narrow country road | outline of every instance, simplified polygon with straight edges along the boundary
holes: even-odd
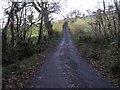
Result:
[[[81,58],[74,44],[68,29],[68,27],[67,22],[64,26],[63,31],[64,29],[64,35],[61,41],[57,47],[55,47],[54,51],[50,53],[46,57],[45,61],[43,65],[42,70],[38,71],[35,76],[29,83],[27,87],[30,88],[114,88],[115,86],[113,85],[105,78],[99,73],[96,71],[88,64]]]

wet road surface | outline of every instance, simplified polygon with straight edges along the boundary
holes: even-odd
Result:
[[[52,51],[54,52],[49,53],[46,57],[45,61],[41,70],[37,72],[35,76],[29,83],[27,87],[30,88],[114,88],[115,86],[113,85],[105,78],[99,73],[92,68],[94,67],[92,67],[83,60],[80,56],[74,44],[68,29],[68,25],[66,24],[63,29],[64,30],[64,34],[62,39],[58,46]]]

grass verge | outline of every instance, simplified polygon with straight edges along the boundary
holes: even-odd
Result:
[[[43,45],[36,45],[35,49],[38,51],[40,50],[40,52],[37,52],[31,56],[22,60],[18,61],[17,61],[13,64],[7,66],[3,66],[2,69],[2,87],[3,89],[16,88],[24,88],[27,84],[31,78],[32,77],[34,76],[38,69],[40,69],[42,65],[44,62],[44,58],[45,58],[47,53],[49,50],[50,49],[57,45],[57,44],[60,40],[62,35],[62,30],[61,33],[57,33],[60,34],[51,39],[48,43],[44,43]]]
[[[98,71],[104,76],[108,78],[112,83],[118,87],[120,87],[120,68],[118,66],[120,65],[118,61],[117,63],[115,62],[110,62],[113,61],[117,61],[115,60],[120,61],[117,59],[120,59],[119,52],[118,54],[119,50],[117,50],[119,49],[115,50],[115,46],[112,46],[108,43],[106,46],[102,41],[102,39],[96,39],[96,38],[92,30],[93,29],[87,30],[91,27],[86,23],[85,24],[85,21],[83,26],[81,23],[84,23],[79,20],[73,23],[70,22],[69,25],[70,30],[74,39],[76,46],[77,47],[79,52],[80,52],[81,57],[89,64],[90,64]],[[80,24],[81,24],[81,25],[77,25]],[[82,25],[82,27],[80,26]]]

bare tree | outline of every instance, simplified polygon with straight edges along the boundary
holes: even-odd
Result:
[[[40,43],[42,37],[43,27],[43,21],[46,29],[47,29],[49,37],[51,38],[53,33],[52,29],[52,25],[50,19],[49,20],[49,16],[51,13],[55,13],[59,10],[60,6],[59,8],[59,3],[53,2],[55,3],[48,3],[47,1],[45,2],[41,1],[43,2],[37,2],[37,4],[34,2],[32,2],[33,5],[35,9],[39,12],[41,19],[40,25],[39,34],[37,42],[37,44]]]

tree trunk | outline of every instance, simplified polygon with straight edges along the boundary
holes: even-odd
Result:
[[[11,47],[14,47],[14,24],[13,13],[11,13],[11,22],[10,26],[11,32]]]
[[[39,44],[41,40],[43,28],[43,16],[41,16],[41,20],[40,25],[39,34],[37,42],[37,44]]]

